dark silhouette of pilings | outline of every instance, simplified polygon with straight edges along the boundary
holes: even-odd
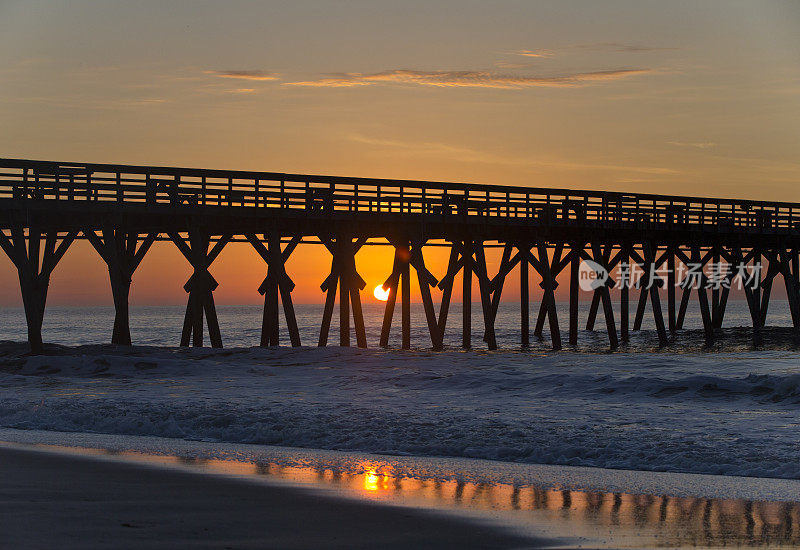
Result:
[[[443,293],[437,325],[439,342],[443,341],[448,313],[455,278],[460,271],[462,275],[462,347],[466,349],[471,348],[472,328],[472,279],[473,275],[477,278],[484,322],[484,340],[490,350],[497,349],[496,337],[494,327],[494,315],[491,302],[492,284],[488,276],[484,247],[484,243],[470,239],[458,241],[453,241],[451,247],[451,253],[448,263],[446,274],[438,284]]]
[[[358,347],[367,348],[366,334],[360,296],[360,292],[367,284],[356,271],[355,255],[362,247],[367,239],[363,238],[354,241],[351,234],[339,234],[334,237],[326,236],[320,236],[320,240],[332,255],[332,260],[330,273],[320,286],[321,290],[327,293],[318,345],[326,347],[335,304],[337,287],[339,291],[339,342],[341,346],[350,346],[350,309],[351,305],[356,338]]]
[[[615,312],[610,291],[615,287],[612,276],[594,289],[588,312],[586,330],[594,330],[597,317],[601,312],[611,350],[629,341],[629,289],[639,292],[632,330],[640,330],[649,305],[655,323],[659,346],[665,346],[682,329],[692,295],[696,296],[706,343],[712,345],[724,317],[732,285],[741,277],[756,340],[765,324],[772,289],[778,276],[783,279],[794,327],[800,329],[800,285],[796,249],[741,248],[721,246],[706,248],[698,244],[659,246],[648,241],[615,245],[593,242],[566,241],[553,245],[543,238],[534,241],[516,240],[504,243],[496,275],[489,277],[483,242],[467,239],[453,240],[445,274],[439,281],[424,263],[425,238],[387,237],[395,251],[391,271],[383,286],[389,291],[378,345],[388,347],[398,295],[401,303],[401,348],[411,347],[411,267],[415,270],[432,349],[442,350],[455,278],[462,275],[462,347],[471,348],[472,278],[477,279],[483,320],[483,338],[489,349],[497,349],[495,325],[506,279],[514,269],[519,269],[521,346],[530,346],[530,267],[542,291],[533,335],[542,339],[547,328],[553,350],[562,348],[561,329],[556,309],[557,277],[569,266],[569,309],[568,330],[570,346],[577,344],[581,261],[590,260],[609,274],[626,265],[640,269],[642,276],[635,285],[627,278],[619,288],[619,312]],[[32,352],[42,351],[41,329],[50,274],[80,232],[43,231],[35,227],[27,232],[15,228],[10,235],[0,231],[0,245],[18,269]],[[223,346],[212,292],[219,286],[208,269],[231,238],[231,234],[214,235],[199,225],[182,234],[168,231],[168,235],[194,269],[184,288],[189,295],[180,345],[203,346],[203,326],[206,321],[211,347]],[[350,346],[351,315],[358,347],[367,347],[360,293],[366,284],[357,272],[355,257],[368,239],[343,233],[319,238],[332,256],[330,273],[320,287],[327,294],[318,345],[326,345],[337,298],[339,302],[339,345]],[[300,346],[300,335],[291,294],[296,286],[286,271],[286,262],[301,241],[301,236],[285,238],[276,230],[258,236],[255,232],[243,234],[267,265],[267,273],[258,291],[264,298],[261,346],[279,345],[279,315],[281,304],[291,346]],[[128,300],[133,274],[159,234],[122,227],[107,226],[99,230],[82,231],[108,267],[116,313],[111,342],[122,345],[131,344]],[[751,268],[763,259],[766,267],[760,272],[746,273],[740,267]],[[723,281],[715,301],[711,283],[714,276]],[[442,290],[437,313],[432,288]],[[680,282],[676,276],[681,270],[687,273]],[[713,266],[726,266],[714,275]]]
[[[130,345],[131,341],[129,317],[129,297],[133,274],[156,238],[156,233],[150,233],[142,238],[140,232],[110,226],[103,229],[99,235],[93,230],[83,231],[86,237],[107,265],[115,310],[115,318],[112,333],[111,343],[121,345]]]
[[[0,231],[0,245],[16,267],[18,273],[28,332],[28,341],[32,353],[41,353],[43,349],[42,329],[47,295],[51,274],[77,235],[77,232],[70,232],[62,236],[55,230],[43,231],[40,227],[32,226],[26,235],[21,224],[12,228],[10,237]],[[44,237],[44,249],[40,248]]]
[[[410,349],[411,336],[410,297],[411,284],[410,267],[414,267],[416,272],[422,301],[433,349],[441,349],[443,335],[440,331],[433,304],[431,292],[431,287],[435,287],[438,281],[425,266],[422,250],[424,242],[417,240],[412,242],[407,239],[400,238],[396,239],[388,239],[395,249],[392,272],[382,286],[389,294],[386,302],[380,338],[380,347],[388,347],[392,320],[399,287],[401,295],[401,327],[402,349]]]
[[[547,331],[553,350],[562,348],[562,334],[556,308],[556,292],[560,282],[569,281],[568,343],[578,345],[581,280],[588,262],[606,274],[634,267],[644,275],[634,287],[630,279],[617,286],[609,276],[593,288],[585,328],[594,331],[599,314],[611,349],[628,343],[631,330],[640,331],[650,306],[660,347],[679,337],[692,301],[699,307],[706,344],[713,344],[723,324],[733,282],[742,281],[755,340],[765,328],[774,288],[782,278],[794,328],[800,329],[800,204],[608,192],[528,188],[254,172],[0,159],[0,246],[17,268],[32,352],[42,352],[42,325],[51,274],[75,238],[89,240],[108,268],[115,311],[112,343],[130,345],[129,295],[134,272],[154,242],[171,240],[194,269],[184,288],[189,295],[180,344],[202,346],[206,321],[211,346],[222,346],[213,293],[218,285],[208,269],[229,241],[249,241],[268,267],[259,291],[264,297],[261,345],[278,345],[281,304],[291,345],[301,345],[292,296],[295,286],[286,270],[286,261],[301,241],[322,244],[332,255],[330,272],[320,287],[326,295],[318,345],[326,345],[338,295],[339,309],[339,345],[350,346],[351,316],[357,345],[367,345],[360,293],[366,284],[356,270],[356,255],[365,244],[389,244],[395,252],[386,286],[389,292],[379,344],[387,347],[398,294],[401,302],[401,348],[411,345],[411,267],[415,271],[432,348],[442,349],[456,277],[462,286],[462,347],[472,347],[473,282],[477,282],[484,340],[489,349],[497,349],[496,321],[508,274],[519,268],[520,345],[530,346],[530,332],[541,340]],[[449,243],[451,255],[440,281],[425,265],[424,248]],[[485,254],[488,247],[503,248],[497,274],[490,276]],[[531,323],[531,285],[538,283],[541,290],[535,321]],[[619,311],[615,311],[611,293],[619,291]],[[432,289],[441,290],[438,312]],[[763,263],[764,269],[752,274],[747,271]]]
[[[295,284],[286,272],[285,263],[301,240],[298,236],[294,238],[281,250],[281,239],[278,233],[274,232],[264,236],[267,246],[254,234],[250,233],[245,236],[268,266],[267,275],[257,291],[265,298],[260,342],[260,346],[279,346],[279,309],[278,305],[279,297],[283,307],[287,327],[292,347],[299,347],[301,343],[291,292],[295,289]]]
[[[193,268],[193,274],[184,286],[184,290],[189,294],[180,345],[189,346],[191,340],[192,346],[199,347],[203,346],[203,322],[204,316],[207,323],[210,343],[212,347],[222,347],[222,342],[213,294],[218,284],[209,271],[210,266],[231,238],[230,234],[224,235],[218,239],[210,249],[211,236],[206,228],[194,227],[188,231],[188,237],[184,238],[177,233],[171,232],[169,236]]]

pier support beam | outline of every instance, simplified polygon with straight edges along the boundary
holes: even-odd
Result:
[[[570,282],[569,305],[569,341],[570,345],[577,345],[578,339],[578,327],[580,268],[581,257],[584,251],[585,243],[580,242],[576,242],[572,244],[570,255]]]
[[[676,292],[677,287],[676,278],[676,261],[674,251],[671,246],[666,250],[667,258],[667,303],[668,325],[669,332],[674,335],[677,329]]]
[[[709,346],[713,343],[714,335],[713,325],[708,297],[707,290],[707,277],[704,272],[705,266],[711,256],[706,254],[705,258],[701,256],[700,246],[695,244],[691,249],[691,265],[698,270],[696,275],[687,282],[696,286],[704,332],[706,345]]]
[[[452,242],[451,248],[445,276],[441,279],[437,286],[442,292],[442,296],[440,304],[440,310],[437,322],[439,340],[443,342],[454,282],[454,278],[463,265],[463,260],[459,260],[460,252],[460,244],[456,242]]]
[[[499,306],[506,277],[518,260],[518,255],[512,260],[511,256],[514,246],[507,242],[504,247],[497,275],[490,281],[489,288],[491,295],[491,312],[492,326],[494,326],[496,321]],[[524,321],[525,312],[521,312],[521,321]],[[527,267],[526,262],[521,262],[520,265]],[[527,269],[524,276],[527,282]],[[485,332],[484,341],[487,335]]]
[[[719,247],[715,245],[712,247],[711,270],[712,275],[711,302],[711,308],[712,328],[720,328],[722,323],[722,318],[720,310],[721,302],[721,286],[719,282],[722,278],[722,267]]]
[[[630,290],[632,283],[632,271],[630,261],[630,245],[624,244],[621,249],[619,255],[619,260],[621,264],[620,271],[620,339],[622,343],[628,343],[630,339],[629,334],[630,323],[629,322]]]
[[[691,261],[686,253],[680,246],[676,246],[673,250],[674,255],[683,263],[687,273],[684,278],[678,286],[681,288],[681,297],[676,318],[675,326],[676,330],[682,330],[687,309],[691,295],[691,285],[692,279],[691,275],[688,271],[690,266]]]
[[[533,266],[537,273],[542,266],[539,259],[531,253],[531,245],[520,243],[515,244],[509,243],[505,246],[497,275],[492,279],[490,287],[492,294],[492,318],[493,324],[496,318],[504,282],[507,276],[518,263],[520,267],[521,339],[522,348],[529,346],[529,308],[529,266]],[[572,251],[562,258],[564,247],[563,243],[556,246],[552,259],[547,258],[550,276],[554,290],[558,285],[556,277],[567,265],[574,264],[573,255],[578,253]],[[534,334],[540,338],[549,315],[549,302],[543,298],[539,310]],[[545,290],[546,283],[543,277],[540,287]],[[517,253],[512,256],[513,248],[517,247]]]
[[[668,342],[661,304],[659,290],[664,281],[655,274],[659,264],[656,260],[656,254],[657,250],[650,242],[644,242],[643,247],[645,265],[647,266],[646,274],[649,287],[650,300],[659,341],[661,347],[666,346]]]
[[[792,273],[792,266],[797,264],[792,258],[789,250],[783,249],[777,254],[780,272],[784,280],[787,297],[789,304],[794,329],[800,328],[800,296],[798,295],[797,272]]]
[[[787,294],[789,297],[791,307],[794,301],[793,314],[793,326],[795,330],[800,330],[800,256],[797,249],[785,250],[786,262],[786,273],[790,279],[787,283]]]
[[[742,279],[742,287],[744,291],[750,314],[752,323],[754,344],[758,345],[761,340],[761,330],[764,326],[765,310],[762,315],[760,304],[760,296],[762,289],[762,276],[760,270],[755,266],[759,265],[761,255],[760,250],[754,248],[744,256],[742,249],[738,247],[734,247],[730,253],[730,262],[736,266],[735,275]],[[747,270],[751,260],[755,260],[751,270],[748,274]]]
[[[586,331],[593,331],[603,294],[603,286],[594,290],[587,318]],[[613,266],[610,266],[611,260],[612,246],[607,244],[604,248],[604,252],[599,253],[592,244],[593,256],[590,256],[583,251],[584,257],[603,266],[610,275]]]
[[[492,289],[492,282],[488,277],[483,244],[469,239],[453,242],[447,273],[437,285],[443,292],[439,318],[437,322],[442,341],[446,325],[447,315],[455,277],[461,270],[462,274],[462,346],[466,349],[471,348],[471,306],[472,274],[478,278],[484,322],[484,338],[490,350],[497,349],[491,299]]]
[[[203,228],[189,228],[188,237],[184,238],[176,232],[169,232],[170,238],[193,267],[193,274],[184,286],[184,290],[189,294],[180,345],[185,347],[190,345],[190,341],[194,347],[203,347],[203,319],[205,315],[208,327],[209,339],[212,347],[222,348],[222,341],[212,292],[218,287],[218,283],[211,275],[208,269],[231,238],[230,234],[221,236],[209,250],[211,235]]]
[[[560,350],[562,347],[560,328],[558,322],[554,292],[557,286],[556,277],[561,263],[560,258],[561,250],[557,249],[553,256],[554,263],[551,263],[545,241],[541,240],[537,242],[537,254],[538,258],[531,258],[531,263],[542,278],[542,284],[543,292],[541,309],[545,311],[546,317],[549,323],[552,350]],[[540,319],[543,317],[540,313]],[[562,265],[566,265],[565,261]],[[556,269],[552,269],[555,265]]]
[[[354,242],[351,235],[340,234],[333,238],[321,235],[320,239],[332,255],[331,272],[320,286],[321,290],[327,293],[318,346],[323,347],[327,345],[331,321],[336,300],[337,286],[339,290],[339,334],[340,346],[346,347],[350,345],[350,308],[352,304],[352,313],[358,348],[367,348],[365,327],[360,297],[360,292],[367,285],[356,271],[355,256],[368,238],[363,237]]]
[[[401,290],[402,349],[410,349],[410,266],[414,267],[416,272],[427,323],[433,349],[440,350],[443,346],[442,339],[431,296],[431,287],[436,286],[438,281],[425,266],[422,248],[424,244],[422,240],[411,243],[406,239],[388,239],[395,249],[392,273],[383,285],[384,290],[389,290],[389,296],[386,303],[380,339],[380,347],[387,347],[396,300],[399,285]]]
[[[603,252],[599,243],[595,242],[592,246],[594,261],[599,264],[605,269],[608,276],[604,284],[599,287],[595,290],[595,296],[598,296],[602,302],[607,331],[609,339],[609,345],[612,350],[618,347],[619,343],[610,295],[610,290],[614,283],[610,274],[612,269],[610,260],[611,250],[611,246],[607,244],[605,252]]]
[[[112,334],[111,343],[119,345],[131,345],[129,317],[129,296],[133,274],[157,237],[157,233],[148,233],[139,243],[141,232],[120,228],[104,227],[99,236],[95,230],[85,230],[84,234],[106,264],[108,269],[115,310],[115,316]]]
[[[717,309],[716,316],[712,315],[713,325],[715,329],[722,328],[724,318],[730,293],[731,285],[736,276],[736,271],[734,268],[731,253],[723,247],[721,245],[718,249],[720,260],[725,260],[724,268],[721,268],[720,288],[720,298]]]
[[[662,256],[658,257],[658,248],[649,242],[644,242],[641,246],[641,255],[633,247],[627,251],[633,260],[638,263],[642,270],[642,275],[636,285],[641,289],[633,328],[634,332],[640,330],[643,320],[648,300],[650,301],[660,345],[663,346],[667,345],[668,341],[661,303],[659,289],[664,286],[665,281],[657,275],[657,271],[662,264],[668,261],[672,254],[669,247]],[[676,327],[679,322],[676,317]]]
[[[300,242],[301,238],[297,236],[291,239],[282,251],[281,246],[281,239],[278,233],[263,234],[263,238],[267,246],[254,233],[244,235],[268,265],[267,274],[258,291],[265,299],[260,342],[262,347],[279,345],[279,309],[278,305],[279,297],[283,307],[287,328],[292,346],[297,347],[301,346],[299,331],[291,293],[296,286],[286,272],[285,263]]]
[[[759,249],[757,257],[758,264],[762,266],[757,275],[759,283],[754,290],[754,297],[759,313],[760,320],[758,325],[762,328],[766,326],[767,317],[768,313],[772,289],[775,278],[781,271],[781,263],[777,255],[770,251]],[[763,271],[763,259],[767,259],[768,265],[766,271]]]
[[[20,224],[11,229],[10,237],[0,230],[0,245],[17,269],[26,319],[29,345],[32,353],[37,354],[43,352],[42,327],[50,276],[70,245],[77,236],[77,232],[69,232],[60,236],[58,230],[43,230],[32,225],[26,236]],[[40,248],[44,236],[44,251]]]
[[[529,292],[529,261],[520,262],[520,316],[521,346],[526,349],[530,344],[529,340],[530,332],[530,315]]]
[[[599,243],[592,243],[592,256],[588,255],[582,248],[579,252],[582,257],[601,265],[608,275],[605,284],[595,289],[593,295],[587,320],[586,330],[593,330],[599,308],[602,303],[611,350],[619,346],[619,337],[617,333],[613,312],[613,306],[611,302],[610,290],[615,284],[611,275],[614,270],[625,259],[625,270],[619,274],[624,277],[621,287],[621,324],[622,338],[623,342],[628,342],[629,310],[629,290],[631,271],[628,261],[632,251],[629,245],[621,245],[617,254],[612,256],[614,248],[613,244],[603,246]]]
[[[492,309],[491,298],[491,282],[488,276],[487,264],[485,256],[484,246],[482,242],[475,242],[473,246],[475,257],[475,273],[478,279],[485,330],[483,339],[487,344],[488,350],[496,350],[497,346],[495,332],[495,321]]]
[[[657,269],[669,256],[669,248],[658,262],[656,258],[657,249],[653,249],[653,258],[650,262],[644,258],[647,244],[642,244],[642,254],[637,253],[635,249],[631,248],[630,253],[631,257],[637,262],[643,271],[642,277],[638,282],[638,286],[640,290],[633,327],[633,331],[640,331],[646,310],[648,298],[652,297],[648,284],[657,284],[660,288],[664,283],[656,274]],[[643,286],[642,282],[648,282]],[[660,300],[658,306],[660,312]]]
[[[639,298],[637,303],[637,307],[634,319],[633,331],[640,331],[643,322],[644,316],[646,309],[648,296],[648,292],[646,288],[642,287],[639,290]]]
[[[795,299],[796,305],[795,309],[796,315],[793,319],[795,329],[800,329],[800,252],[796,247],[786,252],[790,255],[791,278],[794,289],[793,295]]]
[[[393,262],[392,272],[388,279],[383,283],[382,289],[390,291],[384,309],[384,315],[379,344],[382,347],[387,347],[389,339],[392,320],[396,303],[398,289],[404,270],[403,264],[408,262],[410,258],[410,250],[406,247],[396,247]]]
[[[557,244],[552,257],[549,261],[549,271],[554,291],[558,286],[557,277],[566,265],[568,265],[568,261],[562,261],[562,255],[564,247],[563,243]],[[548,312],[549,304],[543,300],[540,304],[536,325],[534,329],[534,335],[538,338],[542,338],[545,323],[548,319]],[[543,289],[545,288],[544,278],[539,286]],[[535,261],[531,256],[528,261]],[[537,243],[537,253],[539,252]]]

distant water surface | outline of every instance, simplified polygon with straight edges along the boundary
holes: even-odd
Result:
[[[100,344],[110,342],[115,310],[110,307],[48,307],[45,315],[43,333],[46,342],[68,345]],[[154,346],[174,346],[179,344],[185,309],[181,306],[133,306],[130,315],[131,335],[135,344]],[[249,305],[245,306],[218,306],[218,313],[223,342],[226,347],[247,347],[259,345],[263,306]],[[752,343],[749,312],[745,301],[729,301],[721,341],[729,349],[749,349]],[[520,316],[518,303],[501,303],[496,324],[497,341],[500,349],[520,349]],[[792,325],[786,300],[774,299],[770,305],[768,323],[774,335],[763,343],[768,346],[790,346],[795,343],[785,329]],[[601,308],[593,331],[584,331],[589,304],[582,302],[580,312],[580,329],[578,349],[585,351],[606,351],[608,340]],[[317,345],[323,305],[301,305],[296,307],[302,345]],[[1,308],[0,313],[0,340],[24,341],[27,336],[24,312],[21,308]],[[684,329],[676,339],[677,349],[703,347],[702,321],[694,297],[687,314]],[[641,332],[632,332],[629,350],[652,349],[658,344],[652,312],[648,304]],[[411,329],[412,347],[420,349],[429,348],[431,344],[421,304],[412,304]],[[369,347],[377,347],[383,315],[383,305],[369,302],[363,305]],[[445,345],[454,348],[460,347],[462,327],[461,305],[454,303],[449,311]],[[479,302],[472,305],[473,348],[486,348],[482,339],[483,320]],[[558,312],[564,346],[567,347],[568,303],[559,303]],[[389,346],[400,347],[400,308],[397,304]],[[542,341],[531,335],[531,350],[549,350],[549,327],[546,322]],[[332,322],[328,343],[338,345],[338,306]],[[281,345],[290,345],[281,310]],[[533,304],[530,313],[531,333],[535,327],[539,304]],[[632,327],[636,302],[631,304],[630,322]],[[619,324],[619,307],[615,304],[615,322]],[[351,328],[351,343],[355,345],[355,335]],[[204,341],[208,344],[207,332]]]

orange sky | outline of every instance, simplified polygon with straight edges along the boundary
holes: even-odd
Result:
[[[800,201],[800,5],[796,2],[479,2],[475,1],[403,2],[173,2],[169,3],[27,2],[10,0],[0,4],[4,31],[0,36],[0,157],[201,167],[756,198]],[[85,242],[75,243],[53,275],[49,304],[111,304],[106,268]],[[151,250],[134,277],[133,304],[184,303],[188,265],[170,243],[158,243]],[[265,266],[247,244],[229,245],[211,269],[221,285],[215,295],[219,303],[256,303]],[[299,302],[319,302],[328,257],[319,247],[300,246],[288,266]],[[371,288],[384,280],[391,265],[391,249],[367,246],[358,256],[359,270]],[[0,305],[20,304],[15,270],[4,256],[0,260]],[[427,259],[435,275],[441,276],[446,252],[430,250]],[[506,297],[518,295],[512,279]]]

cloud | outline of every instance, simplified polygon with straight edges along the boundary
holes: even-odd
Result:
[[[166,99],[158,98],[142,98],[140,99],[134,99],[126,101],[122,101],[119,103],[135,106],[141,106],[156,105],[168,102]]]
[[[388,149],[395,154],[402,154],[416,156],[432,156],[438,158],[444,158],[461,162],[467,162],[569,171],[591,171],[618,172],[622,174],[645,174],[653,176],[672,176],[679,175],[681,171],[671,168],[652,166],[592,163],[578,162],[553,158],[536,158],[532,156],[516,156],[497,154],[467,147],[438,142],[408,142],[397,140],[370,137],[357,134],[347,134],[345,139],[367,145]]]
[[[516,55],[527,57],[536,58],[541,58],[552,57],[556,53],[551,50],[535,50],[537,51],[529,50],[519,50],[512,53]]]
[[[365,86],[379,84],[405,84],[436,87],[461,87],[507,89],[517,89],[531,87],[579,87],[596,82],[617,80],[647,73],[652,70],[644,68],[635,68],[576,73],[554,76],[533,76],[507,75],[483,71],[426,71],[399,69],[367,74],[359,73],[341,73],[315,80],[283,83],[287,86],[334,87],[344,87]]]
[[[249,80],[256,81],[271,81],[278,80],[281,76],[277,73],[269,72],[258,70],[226,70],[224,71],[206,71],[206,73],[222,78],[228,78]]]
[[[517,70],[518,69],[528,69],[533,65],[530,63],[512,63],[504,61],[498,61],[493,64],[497,67],[501,69]]]
[[[668,47],[647,46],[614,42],[602,42],[598,43],[575,44],[570,48],[589,50],[610,50],[618,52],[641,52],[660,51],[675,50],[678,48]]]
[[[718,143],[712,142],[686,142],[674,141],[670,141],[666,143],[673,145],[683,147],[688,147],[700,149],[708,149],[716,147]]]
[[[345,87],[368,86],[375,82],[368,81],[366,77],[370,75],[362,75],[359,73],[342,73],[337,75],[316,80],[307,81],[287,82],[282,84],[285,86],[324,87]]]
[[[576,50],[589,51],[609,51],[625,53],[633,53],[675,50],[679,48],[671,47],[663,47],[631,44],[616,42],[599,42],[595,43],[582,43],[569,45],[554,49],[520,50],[509,52],[512,55],[521,56],[531,58],[546,58],[553,57],[561,53],[568,53]]]

